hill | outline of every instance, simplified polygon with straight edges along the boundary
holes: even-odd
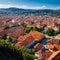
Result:
[[[0,7],[0,15],[13,14],[22,15],[20,14],[24,15],[31,14],[38,15],[42,15],[51,14],[52,16],[52,14],[56,15],[60,15],[60,9],[56,10],[48,9],[41,9],[37,10],[33,9],[25,9],[12,7],[10,8],[3,8],[1,9]]]

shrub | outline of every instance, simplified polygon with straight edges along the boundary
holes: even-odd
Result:
[[[48,28],[45,30],[45,34],[49,35],[50,36],[54,35],[54,31],[55,32],[52,28]]]
[[[9,38],[8,36],[6,40],[2,39],[0,39],[0,53],[1,51],[0,58],[1,60],[34,60],[35,56],[34,55],[34,49],[28,49],[22,46],[23,47],[16,47],[15,45],[8,41],[9,39]],[[1,57],[2,57],[3,58],[1,58]]]

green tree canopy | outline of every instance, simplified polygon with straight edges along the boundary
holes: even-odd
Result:
[[[35,56],[34,55],[34,49],[28,49],[22,46],[23,47],[17,47],[12,43],[9,41],[9,36],[7,36],[6,40],[2,39],[0,39],[0,59],[3,60],[34,60]],[[2,57],[2,58],[1,59],[1,57]]]
[[[54,31],[55,32],[52,28],[48,28],[45,30],[45,34],[49,35],[50,36],[54,35]]]

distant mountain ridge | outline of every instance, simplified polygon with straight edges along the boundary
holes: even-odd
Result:
[[[50,9],[37,9],[39,10],[31,9],[25,9],[19,8],[11,7],[9,8],[0,8],[0,14],[4,14],[2,15],[7,14],[19,14],[17,15],[22,14],[49,14],[47,13],[52,14],[60,14],[60,9],[56,10]]]

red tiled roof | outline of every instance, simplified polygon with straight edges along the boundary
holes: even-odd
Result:
[[[54,49],[60,50],[60,45],[56,44],[52,44],[51,42],[48,42],[48,47],[49,49],[53,49],[56,48]],[[56,42],[56,41],[55,40],[55,42]]]
[[[11,38],[15,38],[15,39],[19,37],[20,35],[24,35],[25,33],[24,32],[24,28],[21,26],[18,27],[14,29],[13,30],[12,28],[13,32],[14,33],[8,34]]]
[[[36,40],[38,40],[45,36],[43,34],[43,33],[36,31],[30,31],[30,33],[29,34]]]
[[[23,41],[24,40],[24,36],[19,36],[21,37],[18,37],[17,41]]]
[[[60,39],[60,34],[59,34],[54,38],[56,39]]]
[[[51,56],[52,52],[48,51],[43,52],[40,54],[42,54],[42,58],[45,58],[46,60]]]
[[[41,51],[38,51],[34,53],[40,55],[41,53]]]
[[[26,34],[28,35],[26,35],[23,37],[23,41],[20,40],[21,43],[18,42],[17,44],[19,44],[21,46],[26,46],[32,42],[33,40],[34,42],[34,38],[30,35]]]
[[[60,50],[58,51],[52,53],[52,55],[46,60],[51,60],[57,56],[60,52]]]
[[[60,45],[60,39],[57,39],[53,38],[51,39],[50,39],[47,41],[48,43]]]
[[[33,47],[37,50],[36,51],[40,50],[43,46],[43,44],[39,43],[38,43]]]

